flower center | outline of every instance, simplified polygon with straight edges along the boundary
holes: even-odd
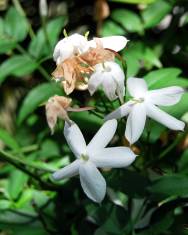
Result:
[[[136,103],[140,103],[144,102],[144,98],[133,98],[132,100]]]
[[[82,154],[80,158],[82,160],[85,162],[87,162],[89,160],[89,156],[85,155],[87,154]]]
[[[103,72],[111,72],[111,70],[110,66],[106,65],[103,61],[102,65],[103,69]]]

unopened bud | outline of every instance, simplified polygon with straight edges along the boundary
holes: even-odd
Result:
[[[40,14],[42,17],[46,17],[48,14],[48,8],[47,1],[45,0],[40,0],[39,3],[39,10]]]

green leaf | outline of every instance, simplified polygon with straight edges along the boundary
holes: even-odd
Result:
[[[135,43],[129,43],[127,48],[123,51],[123,57],[126,61],[127,65],[127,77],[135,76],[139,71],[139,70],[141,67],[141,60],[143,57],[143,49],[144,45],[142,43],[138,42],[133,42]]]
[[[150,48],[145,44],[141,42],[135,42],[133,43],[129,43],[127,48],[123,51],[123,56],[126,61],[127,65],[127,76],[129,77],[134,76],[138,73],[142,66],[143,67],[147,69],[151,69],[153,66],[160,67],[162,66],[160,60],[159,60],[157,55],[155,54],[153,49]]]
[[[165,69],[161,69],[154,71],[153,71],[147,74],[144,78],[145,79],[147,83],[149,88],[152,89],[163,88],[161,87],[169,86],[169,84],[172,80],[174,84],[174,79],[176,79],[181,72],[181,70],[177,68],[163,68]]]
[[[40,152],[39,153],[40,158],[44,158],[45,160],[49,158],[50,157],[59,156],[60,154],[60,152],[58,146],[56,142],[49,139],[46,140],[42,143]]]
[[[9,75],[13,75],[17,77],[21,77],[29,74],[35,70],[37,66],[37,63],[31,59],[31,58],[26,55],[15,55],[3,62],[0,67],[0,83],[2,83]]]
[[[188,97],[188,93],[185,93],[182,97],[180,102],[175,105],[167,107],[165,107],[162,109],[174,116],[178,118],[181,118],[183,114],[187,112],[188,110],[188,101],[187,103]]]
[[[178,167],[181,172],[185,172],[188,173],[188,149],[186,149],[182,155],[178,162]]]
[[[15,139],[16,138],[14,138],[5,130],[0,128],[0,140],[4,142],[3,143],[9,147],[14,150],[18,150],[19,148],[19,146]]]
[[[127,77],[131,77],[136,75],[139,72],[140,66],[141,68],[139,60],[134,57],[133,54],[135,53],[126,53],[124,56],[125,61],[126,59],[127,69]]]
[[[168,231],[167,230],[173,223],[174,219],[173,212],[170,211],[168,214],[164,215],[164,214],[161,216],[160,217],[156,223],[152,224],[150,223],[150,227],[145,230],[139,233],[136,234],[139,235],[159,235],[164,234],[164,231]]]
[[[171,10],[173,6],[168,2],[164,0],[157,0],[153,4],[146,6],[148,7],[144,10],[143,10],[141,14],[144,22],[144,27],[146,28],[150,28],[156,26]]]
[[[28,179],[28,176],[19,170],[13,170],[11,173],[9,181],[8,180],[7,190],[9,194],[10,198],[14,200],[18,198],[19,194],[24,190],[24,187]]]
[[[46,27],[47,27],[47,32],[48,38],[50,45],[50,49],[48,44],[47,40],[46,42],[45,34],[43,29],[39,29],[36,36],[31,42],[29,46],[29,53],[36,58],[39,58],[43,56],[52,55],[52,50],[57,42],[59,35],[66,23],[66,18],[64,17],[60,17],[58,18],[53,20],[48,23]]]
[[[144,58],[145,62],[149,64],[150,65],[149,68],[149,70],[151,66],[152,68],[152,64],[153,65],[157,67],[160,68],[162,67],[162,65],[160,61],[155,54],[153,50],[147,47],[144,52]]]
[[[86,129],[86,127],[88,131],[95,131],[102,125],[103,121],[104,120],[91,113],[87,111],[85,112],[72,112],[70,115],[71,119],[75,121],[80,127],[81,128]]]
[[[56,94],[58,95],[62,95],[63,93],[62,89],[56,84],[54,83],[45,83],[38,86],[31,90],[27,96],[25,98],[20,109],[18,116],[18,123],[21,124],[27,116],[33,112],[38,106],[48,100],[48,98]]]
[[[0,18],[0,35],[2,36],[4,32],[4,22],[2,18]]]
[[[2,199],[1,201],[0,199],[0,211],[3,210],[5,210],[10,208],[12,204],[12,202],[7,200]]]
[[[119,35],[124,35],[125,33],[124,29],[114,22],[110,20],[108,20],[104,22],[103,26],[101,31],[102,31],[101,33],[104,38],[104,36]]]
[[[117,175],[114,174],[114,175],[113,179],[112,176],[109,182],[108,181],[109,186],[110,186],[116,191],[124,192],[127,195],[131,197],[136,197],[141,196],[141,197],[145,195],[146,193],[146,187],[147,187],[149,182],[147,178],[141,174],[137,172],[125,169],[123,170],[118,170]],[[126,178],[126,182],[125,180]]]
[[[138,4],[149,4],[157,0],[111,0],[109,1],[121,3]]]
[[[111,15],[112,19],[114,20],[123,26],[127,31],[132,32],[140,32],[140,34],[143,30],[143,26],[139,16],[135,13],[133,11],[122,9],[116,9],[118,10],[114,10]]]
[[[5,28],[5,34],[9,36],[11,38],[17,41],[21,41],[24,40],[27,35],[28,31],[28,24],[26,18],[17,11],[14,7],[10,7],[10,8],[7,13],[5,17],[5,25],[4,30]]]
[[[155,180],[149,188],[149,190],[156,198],[156,196],[160,196],[161,198],[165,198],[171,196],[183,196],[188,195],[188,176],[186,175],[181,175],[175,174],[177,175],[172,175],[164,176],[159,179]]]
[[[10,51],[11,50],[16,47],[16,43],[15,41],[10,39],[9,40],[6,38],[2,38],[0,35],[0,55],[2,52],[2,54]]]

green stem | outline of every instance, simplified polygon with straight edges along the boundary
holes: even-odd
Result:
[[[17,150],[13,150],[11,153],[12,154],[16,154],[22,152],[20,153],[25,153],[35,151],[39,148],[38,145],[29,145],[31,146],[26,146]]]
[[[47,169],[37,165],[35,163],[23,160],[23,159],[13,156],[13,155],[2,150],[0,150],[0,158],[1,158],[6,161],[16,166],[19,164],[21,164],[25,166],[29,166],[33,168],[38,170],[42,170],[46,172],[51,172],[53,171],[47,170]],[[23,167],[20,168],[23,169]]]
[[[41,181],[41,177],[34,172],[34,173],[26,168],[28,166],[32,167],[36,169],[43,170],[45,170],[37,166],[32,163],[23,161],[23,160],[12,155],[2,150],[0,150],[0,158],[5,161],[9,163],[15,167],[20,170],[34,179],[39,182],[39,183],[44,189],[49,190],[58,190],[58,189],[57,185],[55,185],[49,184],[49,183],[42,180]]]
[[[2,150],[0,150],[0,157],[1,159],[6,161],[17,168],[33,178],[40,182],[41,182],[40,178],[37,178],[39,177],[35,174],[34,174],[26,169],[23,165],[25,165],[27,164],[20,159],[15,157],[14,157],[11,155]],[[19,164],[21,163],[22,165]]]

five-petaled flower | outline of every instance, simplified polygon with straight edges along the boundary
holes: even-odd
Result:
[[[149,91],[146,83],[144,79],[136,78],[129,78],[127,81],[127,89],[129,93],[133,98],[129,101],[121,106],[110,114],[105,117],[105,120],[121,118],[128,115],[127,123],[126,125],[125,136],[131,144],[137,141],[143,132],[147,116],[153,119],[167,127],[173,130],[184,130],[185,123],[178,120],[157,107],[158,106],[170,106],[175,104],[179,102],[184,91],[182,87],[174,86]]]
[[[69,125],[68,123],[65,123],[64,132],[65,137],[70,147],[76,158],[74,162],[67,166],[57,171],[53,175],[53,179],[58,180],[66,177],[70,177],[80,174],[80,179],[81,185],[86,195],[91,199],[96,202],[101,202],[106,194],[106,182],[104,178],[100,172],[97,168],[115,168],[126,167],[130,165],[135,159],[136,155],[132,152],[130,148],[124,147],[111,147],[105,148],[111,140],[115,133],[117,126],[117,120],[109,120],[102,126],[87,146],[83,136],[79,128],[76,124]]]

